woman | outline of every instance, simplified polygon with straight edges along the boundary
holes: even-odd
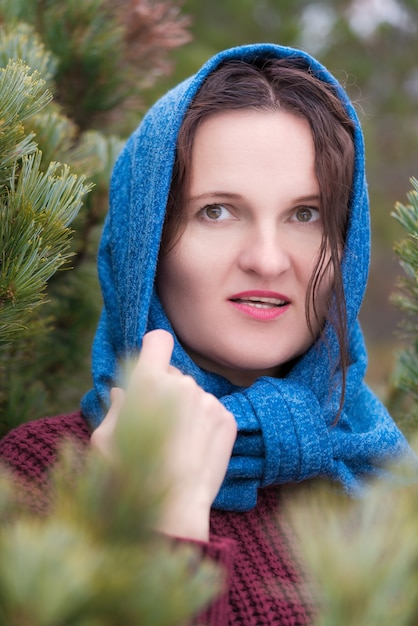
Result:
[[[307,624],[313,619],[286,532],[272,518],[281,514],[281,485],[321,476],[340,483],[351,495],[360,492],[365,478],[378,474],[383,464],[405,454],[408,446],[385,409],[365,385],[366,353],[357,318],[366,283],[369,258],[369,219],[362,136],[358,119],[343,89],[319,63],[303,52],[266,43],[227,50],[210,59],[195,76],[181,84],[156,103],[127,143],[114,168],[108,214],[99,253],[99,273],[105,303],[93,346],[93,389],[83,398],[81,413],[42,420],[11,433],[2,443],[3,458],[23,476],[30,466],[39,477],[50,462],[33,444],[23,461],[22,452],[36,435],[54,451],[60,440],[70,434],[85,442],[94,428],[93,444],[108,451],[124,397],[120,384],[119,363],[143,347],[127,391],[151,387],[154,397],[174,397],[178,411],[166,461],[172,488],[159,524],[160,531],[199,544],[203,552],[227,567],[229,581],[227,591],[207,612],[208,624]]]

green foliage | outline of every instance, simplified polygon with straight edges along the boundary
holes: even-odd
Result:
[[[39,306],[44,298],[47,281],[70,255],[68,251],[71,232],[67,226],[74,218],[80,207],[83,197],[88,190],[83,179],[71,174],[69,168],[58,163],[51,163],[45,173],[40,172],[41,153],[38,152],[23,158],[13,174],[9,188],[3,187],[5,200],[2,204],[0,226],[1,269],[0,304],[1,308],[0,343],[10,341],[16,338],[16,332],[22,337],[22,332],[30,318],[34,307]]]
[[[54,80],[57,86],[58,100],[68,115],[81,130],[104,129],[109,120],[115,125],[115,111],[118,119],[123,118],[127,111],[140,108],[143,91],[171,69],[172,64],[168,61],[167,52],[188,41],[190,37],[187,31],[189,20],[180,13],[175,2],[140,0],[136,3],[129,0],[73,0],[65,2],[59,0],[31,1],[29,8],[27,0],[0,0],[0,12],[6,24],[25,22],[32,25],[55,60]],[[127,121],[122,119],[121,128],[127,128]],[[135,124],[139,118],[136,112]]]
[[[53,495],[48,516],[38,518],[23,508],[21,499],[2,475],[0,485],[0,624],[6,626],[29,624],[33,626],[117,626],[121,624],[148,626],[181,626],[210,600],[220,587],[221,579],[213,564],[202,561],[198,551],[189,546],[164,537],[152,531],[167,489],[160,479],[162,446],[168,425],[161,415],[125,411],[116,431],[114,457],[111,462],[90,449],[84,458],[76,448],[66,447],[52,477]]]
[[[396,300],[397,304],[412,318],[408,327],[413,336],[418,335],[418,179],[412,179],[413,190],[407,194],[409,204],[405,205],[398,202],[392,215],[403,227],[407,235],[405,239],[395,245],[395,251],[406,274],[406,278],[401,283],[405,293],[403,296],[399,296]]]
[[[0,66],[5,67],[10,59],[30,60],[30,68],[32,72],[37,71],[44,81],[51,81],[56,70],[56,62],[32,27],[25,23],[19,23],[14,27],[7,30],[4,26],[0,33]]]
[[[404,205],[398,202],[392,215],[402,226],[406,232],[406,237],[395,244],[395,250],[405,274],[398,282],[399,292],[393,296],[393,301],[405,315],[402,326],[402,334],[408,346],[400,353],[394,376],[394,389],[390,398],[392,408],[397,415],[404,429],[409,432],[417,430],[418,424],[418,179],[412,179],[413,190],[407,194],[408,204]]]
[[[71,231],[69,225],[74,219],[90,187],[83,176],[78,177],[69,167],[56,162],[45,163],[35,141],[35,133],[28,130],[29,121],[50,105],[52,97],[38,71],[30,68],[21,60],[10,60],[0,71],[0,312],[0,408],[5,409],[16,387],[16,378],[9,379],[15,365],[12,353],[46,328],[46,319],[39,318],[36,311],[45,299],[47,281],[72,255],[70,248]],[[46,66],[41,57],[41,47],[35,45],[34,53],[40,67]],[[6,431],[12,423],[2,413],[1,424]],[[37,381],[30,380],[30,385],[38,392]],[[20,397],[27,397],[20,386]]]
[[[124,142],[117,133],[131,131],[133,124],[137,124],[143,90],[171,69],[166,53],[189,39],[187,18],[181,15],[174,1],[149,2],[145,0],[72,0],[66,3],[59,0],[0,0],[0,179],[1,227],[2,273],[0,279],[0,436],[19,423],[47,414],[76,408],[90,381],[89,353],[101,303],[95,270],[95,259],[100,227],[107,209],[108,186],[113,163]],[[55,273],[59,267],[74,271]],[[130,122],[129,110],[135,120]]]
[[[415,469],[406,467],[395,471],[391,479],[375,482],[361,499],[353,500],[337,494],[324,485],[303,493],[291,503],[291,518],[309,574],[313,582],[313,589],[319,603],[319,613],[314,626],[414,626],[418,621],[418,600],[416,592],[418,581],[418,538],[416,530],[418,522],[418,483]]]
[[[35,148],[32,135],[27,136],[22,122],[45,106],[51,98],[51,94],[45,90],[45,84],[37,72],[30,76],[29,68],[21,61],[9,62],[6,67],[0,70],[1,108],[0,127],[1,128],[0,145],[2,160],[0,167],[0,184],[3,185],[8,183],[12,174],[16,159],[31,153]]]

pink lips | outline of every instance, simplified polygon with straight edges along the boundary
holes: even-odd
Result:
[[[268,321],[276,319],[285,313],[288,309],[290,303],[289,299],[285,296],[276,292],[261,290],[252,290],[238,293],[229,298],[228,300],[234,308],[247,316],[260,321]]]

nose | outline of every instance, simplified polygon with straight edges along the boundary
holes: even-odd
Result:
[[[290,249],[283,237],[279,233],[276,227],[267,224],[264,228],[251,228],[242,242],[239,257],[239,266],[243,271],[256,273],[261,277],[267,279],[273,278],[289,269],[291,264],[290,253]]]

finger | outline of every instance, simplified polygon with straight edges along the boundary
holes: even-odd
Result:
[[[177,367],[170,365],[169,366],[167,370],[168,372],[169,373],[175,376],[180,377],[184,376],[184,375]]]
[[[113,413],[120,412],[125,398],[125,391],[121,388],[117,387],[113,387],[110,391],[110,395],[111,409],[110,409]]]
[[[123,404],[125,396],[125,392],[119,388],[111,388],[110,395],[111,405],[105,417],[101,423],[93,432],[91,436],[91,444],[103,453],[109,453],[111,449],[111,441]]]
[[[120,388],[115,387],[111,389],[110,394],[111,405],[109,410],[104,419],[101,425],[105,431],[111,433],[114,429],[116,425],[120,412],[122,408],[125,396],[124,390]]]
[[[162,329],[158,329],[146,333],[143,339],[142,347],[138,363],[141,367],[145,366],[148,370],[153,369],[162,369],[167,370],[170,365],[170,362],[174,345],[174,341],[172,335],[168,332]]]

